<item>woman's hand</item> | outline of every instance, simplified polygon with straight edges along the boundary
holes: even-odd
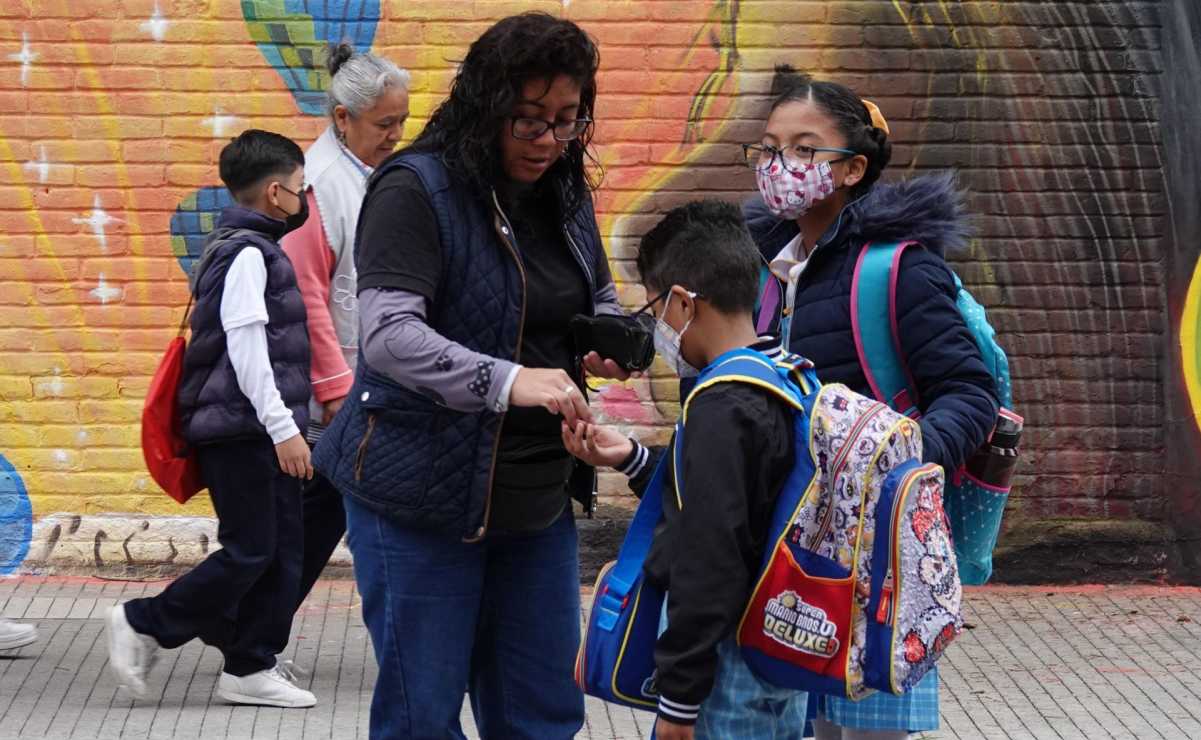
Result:
[[[584,367],[588,374],[594,377],[623,381],[633,378],[639,378],[643,374],[639,372],[629,372],[618,365],[615,361],[608,359],[603,359],[594,351],[587,354],[583,360]]]
[[[659,740],[693,740],[694,736],[694,726],[690,725],[683,725],[670,722],[660,717],[656,721],[654,732],[655,737]]]
[[[542,407],[554,414],[561,415],[566,423],[573,427],[581,420],[590,422],[592,418],[591,412],[583,395],[569,375],[561,369],[522,368],[519,372],[510,392],[510,405],[521,407]]]
[[[601,426],[579,421],[573,428],[566,423],[562,424],[562,435],[565,446],[569,453],[593,467],[616,467],[626,460],[634,450],[632,441],[611,427]]]

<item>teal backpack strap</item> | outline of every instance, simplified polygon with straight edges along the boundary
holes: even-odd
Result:
[[[918,413],[918,395],[900,349],[895,301],[900,262],[905,249],[917,243],[911,242],[886,244],[864,244],[857,259],[853,275],[850,303],[853,335],[859,360],[873,395],[898,412],[912,417]]]

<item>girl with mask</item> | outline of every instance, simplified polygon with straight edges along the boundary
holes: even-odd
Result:
[[[787,67],[779,67],[774,81],[771,111],[761,141],[744,146],[747,164],[756,174],[760,196],[743,207],[752,234],[779,283],[768,283],[783,300],[772,300],[767,290],[761,303],[760,325],[777,330],[787,349],[812,360],[823,383],[841,383],[867,396],[872,393],[857,352],[850,303],[856,260],[866,242],[917,241],[922,248],[904,250],[896,283],[897,335],[920,397],[924,458],[954,472],[983,443],[997,419],[998,403],[995,385],[955,304],[955,281],[942,255],[967,244],[968,226],[962,195],[947,174],[922,176],[891,184],[877,183],[892,154],[886,123],[878,109],[841,84],[814,80]],[[816,704],[818,740],[891,740],[938,727],[938,678],[933,670],[911,693],[900,697],[878,693],[856,703],[833,697],[811,696],[811,713]]]

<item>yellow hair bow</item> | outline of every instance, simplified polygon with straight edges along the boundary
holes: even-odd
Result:
[[[869,112],[871,120],[873,126],[882,130],[887,134],[891,134],[886,120],[879,107],[871,101],[866,99],[861,100]]]

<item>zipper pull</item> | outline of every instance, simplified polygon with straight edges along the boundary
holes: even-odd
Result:
[[[888,614],[890,609],[892,592],[890,588],[884,588],[881,593],[881,597],[876,615],[876,621],[881,624],[887,624],[888,620]]]

